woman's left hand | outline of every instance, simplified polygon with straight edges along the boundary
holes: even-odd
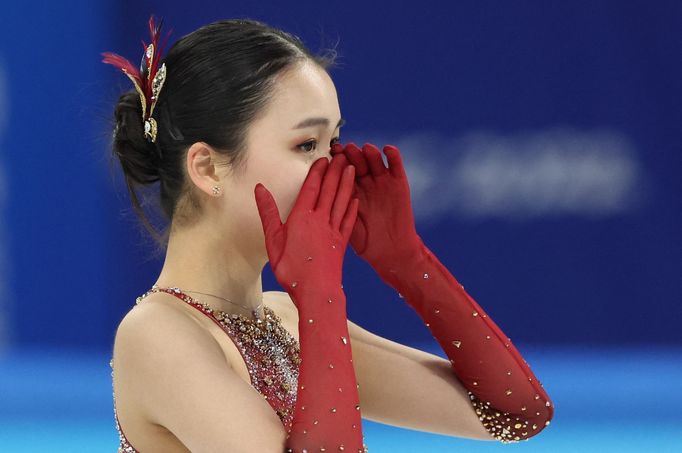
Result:
[[[374,145],[366,143],[361,150],[353,143],[349,143],[345,147],[339,144],[332,145],[331,154],[344,153],[355,169],[355,183],[352,196],[359,198],[358,215],[349,241],[356,254],[364,259],[379,273],[390,270],[390,265],[398,260],[408,259],[421,249],[422,242],[416,231],[410,197],[410,190],[398,147],[386,144],[383,149],[390,167],[385,167],[380,150]]]

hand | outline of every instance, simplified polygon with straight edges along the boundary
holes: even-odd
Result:
[[[411,205],[409,185],[398,147],[386,144],[383,149],[390,167],[385,167],[380,151],[376,146],[366,143],[361,150],[352,142],[343,147],[339,144],[332,145],[332,156],[344,154],[355,168],[355,182],[352,196],[359,198],[360,202],[356,221],[350,239],[351,245],[356,254],[364,259],[378,271],[384,270],[390,263],[413,256],[422,244],[421,239],[417,234]]]
[[[331,162],[325,157],[317,159],[311,166],[297,198],[285,224],[282,224],[277,206],[270,192],[260,182],[255,186],[254,193],[265,236],[265,243],[271,267],[277,280],[288,292],[298,284],[319,279],[337,281],[340,286],[343,260],[351,232],[357,216],[358,199],[351,199],[354,176],[354,168],[343,155],[333,156]]]

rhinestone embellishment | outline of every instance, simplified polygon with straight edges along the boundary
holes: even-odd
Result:
[[[208,306],[183,293],[177,288],[160,288],[155,285],[143,295],[136,298],[136,304],[140,303],[145,297],[154,292],[162,291],[175,296],[214,319],[232,339],[242,354],[251,378],[251,384],[273,408],[285,427],[289,430],[293,419],[298,383],[298,367],[301,362],[299,342],[281,325],[281,320],[270,307],[264,307],[265,319],[252,319],[240,314],[229,314],[215,311]],[[125,437],[116,415],[115,396],[112,391],[116,425],[120,441],[119,451],[130,453],[138,453]],[[110,361],[112,381],[113,375],[113,357]]]

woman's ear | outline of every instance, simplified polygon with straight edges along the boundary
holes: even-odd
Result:
[[[196,186],[210,196],[215,195],[213,186],[222,186],[221,181],[216,172],[216,158],[217,154],[211,146],[203,142],[195,142],[188,150],[186,158],[186,166],[188,176],[194,184]]]

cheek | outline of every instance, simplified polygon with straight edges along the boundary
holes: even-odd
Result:
[[[303,183],[307,176],[313,161],[289,157],[276,162],[272,160],[265,162],[260,162],[250,179],[250,185],[254,187],[257,182],[261,182],[271,193],[277,206],[282,222],[285,223],[296,201]],[[257,219],[258,217],[257,207],[253,199],[253,211]]]
[[[306,165],[289,172],[286,178],[282,183],[275,198],[279,208],[283,223],[285,223],[295,204],[304,181],[307,175],[309,167]]]

